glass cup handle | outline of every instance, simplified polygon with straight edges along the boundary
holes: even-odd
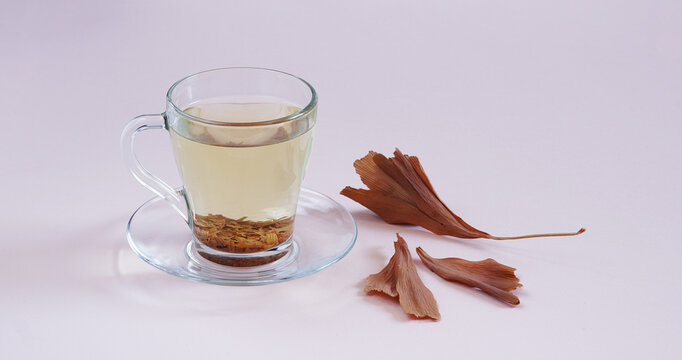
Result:
[[[136,135],[143,131],[155,129],[166,130],[165,113],[151,114],[137,116],[129,121],[122,132],[121,139],[121,147],[124,160],[129,170],[135,179],[144,186],[163,199],[182,216],[185,221],[188,222],[188,217],[186,209],[186,201],[182,191],[178,191],[145,169],[139,161],[135,152],[134,145]]]

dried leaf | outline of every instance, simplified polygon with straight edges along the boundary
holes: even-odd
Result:
[[[499,263],[490,258],[480,261],[472,261],[456,258],[435,259],[430,256],[419,246],[416,250],[423,263],[432,271],[441,277],[446,280],[460,283],[471,287],[478,288],[487,294],[499,300],[512,305],[518,305],[520,302],[518,298],[509,291],[522,286],[514,273],[516,269]]]
[[[440,319],[437,303],[431,292],[423,283],[418,275],[407,245],[404,239],[398,234],[396,234],[398,239],[394,244],[395,252],[387,265],[379,273],[368,276],[366,280],[365,292],[369,293],[374,291],[381,292],[393,297],[398,297],[399,302],[403,309],[407,314],[411,314],[418,318],[428,317],[436,320]]]
[[[392,158],[387,158],[381,154],[371,151],[364,157],[355,161],[354,166],[362,181],[369,189],[357,189],[347,186],[340,193],[361,204],[377,214],[390,224],[411,224],[420,226],[438,235],[449,235],[461,238],[485,238],[497,240],[504,240],[551,236],[570,236],[582,233],[586,229],[581,229],[574,233],[555,233],[539,234],[510,237],[497,237],[477,229],[468,224],[449,209],[436,194],[417,157],[405,155],[396,149]]]

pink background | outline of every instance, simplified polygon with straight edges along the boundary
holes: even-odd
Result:
[[[680,274],[682,199],[682,3],[678,1],[414,1],[178,2],[156,1],[72,1],[64,3],[5,1],[0,14],[2,128],[0,180],[5,190],[0,221],[4,234],[0,243],[0,358],[190,358],[260,356],[277,353],[280,358],[422,358],[426,354],[446,358],[675,358],[680,352],[682,285]],[[162,273],[136,258],[125,241],[124,226],[133,210],[152,195],[126,172],[117,146],[125,121],[138,114],[163,111],[165,91],[174,81],[190,73],[223,66],[263,66],[289,71],[310,81],[320,93],[319,123],[305,186],[330,195],[353,211],[359,226],[358,244],[343,261],[313,276],[283,284],[257,287],[223,287],[191,282]],[[473,226],[497,235],[589,229],[583,236],[501,242],[440,237],[414,228],[388,225],[338,193],[345,185],[360,186],[351,163],[371,149],[390,154],[395,147],[420,158],[441,198]],[[362,294],[363,279],[382,268],[390,256],[396,231],[400,231],[412,249],[420,245],[435,256],[478,260],[490,257],[519,269],[521,305],[513,309],[473,290],[445,282],[417,263],[421,278],[439,300],[442,321],[410,321],[395,302]],[[141,159],[157,174],[178,183],[166,134],[141,135]]]

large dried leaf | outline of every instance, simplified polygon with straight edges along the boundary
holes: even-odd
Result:
[[[354,166],[362,181],[369,189],[357,189],[347,186],[340,193],[361,204],[374,212],[387,222],[393,224],[411,224],[420,226],[438,235],[449,235],[461,238],[485,238],[499,240],[504,240],[548,236],[567,236],[580,234],[586,230],[582,229],[575,233],[553,233],[528,235],[513,237],[497,237],[475,228],[467,223],[451,211],[437,195],[417,157],[405,155],[396,149],[392,158],[387,158],[381,154],[371,151],[364,157],[354,162]]]
[[[397,233],[398,240],[394,243],[395,252],[386,266],[379,273],[368,276],[366,280],[365,292],[370,293],[375,291],[384,293],[393,297],[398,297],[399,302],[405,312],[419,318],[428,317],[434,319],[440,319],[437,303],[431,292],[422,282],[418,275],[405,240]]]
[[[501,301],[517,306],[520,302],[518,298],[509,291],[521,286],[518,279],[515,274],[516,269],[499,263],[490,258],[480,261],[470,261],[458,258],[447,258],[441,259],[433,258],[426,253],[420,246],[416,250],[418,255],[426,266],[435,273],[446,280],[460,283],[474,288],[478,288],[487,294]]]

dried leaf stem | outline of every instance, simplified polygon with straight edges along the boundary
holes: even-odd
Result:
[[[585,232],[584,227],[574,233],[550,233],[508,237],[493,236],[470,225],[450,210],[437,195],[423,169],[417,157],[405,155],[396,149],[393,157],[387,158],[381,154],[371,151],[364,157],[355,161],[354,166],[362,181],[370,189],[358,189],[346,186],[340,193],[361,204],[377,214],[390,224],[411,224],[420,226],[438,235],[448,235],[460,238],[485,238],[495,240],[508,240],[538,237],[567,236],[573,236]]]

